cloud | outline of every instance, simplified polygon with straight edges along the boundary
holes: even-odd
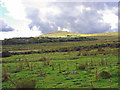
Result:
[[[102,14],[102,18],[101,22],[103,22],[109,24],[110,24],[110,30],[113,31],[115,30],[116,32],[118,29],[118,7],[114,7],[110,9],[107,5],[104,10],[99,10],[98,13]]]
[[[108,7],[107,3],[91,3],[73,2],[57,2],[55,3],[50,3],[46,5],[48,6],[41,8],[43,7],[39,8],[35,7],[27,8],[27,18],[28,18],[32,21],[29,25],[30,29],[34,26],[35,26],[39,27],[39,31],[40,29],[42,33],[47,33],[53,31],[59,30],[64,31],[64,30],[72,32],[81,33],[99,33],[108,32],[117,31],[117,11],[117,7],[109,6]],[[53,7],[54,5],[54,9]]]
[[[53,26],[54,26],[53,24],[55,23],[48,21],[50,20],[46,20],[46,18],[43,18],[46,16],[39,16],[41,15],[39,10],[35,8],[26,8],[27,16],[27,18],[31,20],[31,24],[30,22],[29,26],[32,31],[32,29],[35,25],[38,29],[39,30],[43,33],[49,32],[53,30]],[[51,12],[52,14],[56,14],[58,13],[53,11],[55,13],[52,13],[52,11]],[[55,30],[55,26],[54,28],[55,31],[57,28]],[[46,13],[48,13],[47,10]],[[48,12],[50,9],[49,7],[49,9]],[[44,9],[45,9],[45,8],[44,7]],[[42,18],[41,19],[41,17],[42,17]]]
[[[22,31],[18,30],[19,31],[15,30],[10,32],[0,32],[0,37],[1,35],[0,40],[4,40],[6,37],[6,39],[16,37],[33,37],[38,36],[42,34],[41,31],[38,31],[38,28],[34,26],[32,30],[20,30]]]
[[[49,32],[58,30],[65,31],[73,32],[78,33],[100,33],[117,31],[118,29],[117,27],[118,23],[118,19],[117,21],[118,15],[118,10],[117,3],[111,2],[104,2],[106,3],[100,2],[49,2],[38,0],[9,0],[1,0],[6,4],[2,6],[7,9],[8,13],[7,11],[4,16],[5,21],[7,21],[7,25],[1,25],[10,29],[8,30],[13,30],[11,29],[14,28],[14,30],[8,33],[8,34],[4,32],[4,37],[9,37],[5,35],[15,36],[33,36],[44,33],[44,34]],[[4,31],[7,31],[7,29],[4,29]]]
[[[11,27],[7,25],[7,24],[4,20],[0,19],[0,32],[7,32],[15,30],[14,29],[14,28]]]
[[[25,8],[22,3],[22,0],[2,0],[3,4],[4,3],[3,7],[5,7],[8,11],[10,13],[6,13],[6,16],[9,16],[17,20],[24,20],[26,16]]]

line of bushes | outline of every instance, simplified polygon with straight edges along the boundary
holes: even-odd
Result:
[[[39,43],[52,42],[61,42],[74,41],[87,41],[98,40],[96,38],[92,38],[80,37],[74,37],[60,38],[62,37],[57,38],[43,37],[39,37],[37,38],[18,38],[6,39],[2,41],[2,45],[11,45],[24,44],[29,44],[33,43],[31,44],[35,43]]]
[[[75,51],[79,51],[85,49],[90,49],[88,50],[99,48],[106,47],[115,48],[119,48],[120,44],[120,43],[116,43],[118,44],[105,44],[97,45],[99,44],[86,46],[72,47],[64,48],[60,48],[57,50],[48,50],[38,51],[34,51],[20,52],[10,52],[6,51],[2,52],[2,57],[8,57],[12,55],[16,55],[27,54],[31,54],[40,53],[38,54],[44,53],[57,52],[62,52]]]
[[[120,43],[116,44],[105,44],[97,45],[99,44],[94,45],[84,46],[72,47],[64,48],[60,48],[59,51],[62,52],[73,51],[77,51],[85,49],[89,49],[89,50],[93,49],[106,47],[115,48],[119,48],[120,44]]]

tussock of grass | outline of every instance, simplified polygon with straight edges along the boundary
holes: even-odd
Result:
[[[36,82],[36,80],[32,79],[28,80],[21,80],[17,81],[16,86],[16,88],[35,88]]]
[[[86,66],[87,65],[81,64],[76,68],[80,70],[85,70]]]
[[[110,73],[106,71],[103,71],[99,73],[99,77],[102,77],[103,79],[107,79],[111,77]]]

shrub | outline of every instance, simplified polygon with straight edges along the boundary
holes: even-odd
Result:
[[[101,64],[102,65],[104,65],[104,61],[102,57]]]
[[[100,48],[98,48],[98,51],[106,51],[104,49]]]
[[[48,58],[47,63],[48,66],[50,62]]]
[[[23,67],[23,63],[24,62],[20,61],[19,66],[19,70],[21,70],[25,67]]]
[[[99,73],[99,77],[103,78],[104,79],[110,78],[111,77],[110,73],[106,71],[103,71]]]
[[[86,66],[87,65],[80,64],[77,69],[84,70],[85,70]]]
[[[88,54],[87,53],[83,53],[83,56],[87,56]]]
[[[26,60],[28,59],[25,60],[26,64],[29,68],[30,70],[30,66],[28,61]]]
[[[71,80],[75,78],[72,77],[66,77],[65,80]]]
[[[79,57],[71,57],[73,58],[69,58],[72,59],[79,59]]]
[[[33,70],[33,65],[31,61],[31,70]]]
[[[11,71],[11,73],[17,73],[21,71],[18,69]]]
[[[93,62],[92,59],[90,63],[91,65],[92,66],[93,66]]]
[[[6,69],[5,69],[2,75],[3,80],[1,81],[3,82],[7,80],[8,80],[8,74]]]
[[[62,73],[61,68],[59,63],[59,73]]]
[[[62,52],[67,52],[68,50],[68,48],[60,48],[59,51]]]
[[[80,51],[77,55],[78,56],[82,55],[81,54]]]
[[[41,76],[45,77],[46,73],[43,73],[41,70],[40,72],[40,76]]]
[[[16,83],[16,88],[35,88],[36,82],[36,80],[32,79],[28,80],[21,80]]]
[[[88,66],[88,61],[86,61],[85,65]]]
[[[0,61],[0,65],[2,63],[1,59]]]
[[[3,51],[2,53],[2,57],[10,57],[12,55],[7,51]]]
[[[44,57],[41,57],[40,61],[42,61],[44,65],[45,67],[45,65],[49,65],[49,60]]]
[[[41,57],[40,61],[46,61],[46,58],[45,57]]]
[[[66,75],[70,74],[69,70],[66,70],[64,74],[62,75]]]

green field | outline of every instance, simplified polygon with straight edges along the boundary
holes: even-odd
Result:
[[[92,48],[85,48],[78,50],[74,49],[71,51],[69,50],[64,52],[62,51],[57,52],[39,53],[27,54],[17,55],[13,55],[9,57],[6,57],[2,58],[2,69],[2,87],[5,88],[92,88],[119,88],[119,66],[120,62],[118,60],[118,53],[119,47],[113,46],[102,46],[104,47]],[[96,45],[109,44],[113,45],[116,44],[120,44],[118,38],[118,33],[106,33],[108,34],[103,33],[103,34],[88,34],[82,35],[91,38],[96,38],[99,40],[91,41],[83,41],[63,42],[54,42],[33,44],[15,45],[3,45],[2,47],[3,51],[7,51],[11,53],[14,52],[21,52],[34,51],[53,50],[57,50],[61,48],[68,48],[84,46],[92,46]],[[56,32],[53,33],[53,32],[49,34],[55,38]],[[68,35],[68,31],[67,34],[58,34],[62,37]],[[69,33],[69,34],[74,36],[76,34]],[[48,34],[42,36],[48,36],[50,35]],[[62,32],[65,33],[67,32]]]
[[[99,44],[118,43],[119,39],[118,41],[118,33],[116,32],[112,32],[114,33],[109,33],[105,34],[103,33],[97,34],[93,35],[95,34],[90,34],[91,35],[92,36],[88,36],[86,35],[90,35],[88,34],[85,34],[86,37],[87,36],[88,38],[96,38],[99,40],[91,41],[83,41],[67,42],[55,42],[53,43],[54,42],[42,43],[27,44],[19,45],[3,45],[2,48],[3,51],[7,50],[8,51],[13,52],[11,51],[18,52],[29,51],[34,50],[32,51],[47,50],[53,50],[66,47],[72,47],[83,46],[94,45]],[[55,36],[57,34],[55,33],[51,34],[51,35]],[[64,36],[64,32],[63,31],[60,35],[62,36],[63,34]],[[42,36],[47,35],[45,36],[49,37],[49,35],[45,34]],[[69,33],[72,35],[74,35],[74,33]],[[80,34],[79,36],[82,35],[85,35],[84,34]]]

